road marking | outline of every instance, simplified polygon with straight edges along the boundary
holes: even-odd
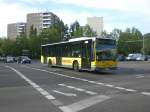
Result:
[[[39,92],[40,92],[40,94],[44,96],[46,98],[50,100],[56,99],[55,98],[55,97],[51,95],[45,90],[43,89],[38,85],[25,76],[20,72],[14,68],[9,66],[5,66],[8,68],[9,68],[15,72],[23,79],[35,89]]]
[[[99,82],[95,84],[102,85],[104,86],[106,84]]]
[[[90,91],[85,91],[85,93],[92,95],[96,95],[97,93]]]
[[[75,79],[86,82],[94,84],[101,85],[107,87],[109,87],[117,89],[126,91],[131,92],[138,92],[138,90],[137,90],[126,88],[115,86],[116,85],[107,84],[100,82],[89,80],[81,78],[74,77],[65,75],[63,74],[52,72],[49,71],[36,68],[29,67],[25,66],[23,66],[23,67],[35,70],[46,72],[52,74],[54,74],[60,76],[69,78],[74,79]],[[149,95],[149,93],[148,92],[144,92],[140,94]],[[63,84],[61,85],[60,83],[59,85],[63,86]]]
[[[89,107],[104,101],[110,99],[110,97],[108,96],[100,95],[98,96],[92,97],[88,99],[82,100],[78,102],[65,106],[60,106],[59,108],[64,112],[77,112]]]
[[[84,90],[86,89],[78,88],[73,86],[69,86],[65,84],[57,84],[60,86],[66,87],[70,89],[77,90],[75,91],[83,92],[90,95],[96,95],[97,93],[92,91]]]
[[[66,86],[71,89],[75,89],[75,87],[71,86]]]
[[[114,87],[114,85],[106,84],[105,85],[105,86],[110,87]]]
[[[65,93],[55,90],[53,90],[53,92],[66,96],[72,96],[76,97],[78,95],[71,93]]]
[[[79,88],[75,88],[75,90],[82,92],[86,92],[86,90]]]
[[[142,75],[136,75],[136,78],[143,78],[144,76],[143,75],[145,74],[140,74]]]
[[[131,89],[125,89],[126,91],[131,92],[137,92],[137,90]]]
[[[122,90],[127,90],[125,88],[121,87],[114,87],[114,88]]]
[[[141,94],[145,95],[149,95],[150,97],[150,92],[141,92]]]
[[[93,81],[87,81],[90,83],[94,83],[95,84],[97,82]]]

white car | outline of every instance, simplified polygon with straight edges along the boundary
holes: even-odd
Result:
[[[148,59],[146,56],[142,55],[139,56],[135,59],[138,61],[147,61]]]
[[[139,53],[132,53],[134,54],[129,54],[127,58],[126,56],[126,60],[129,61],[142,61],[146,60],[146,58],[143,54]]]
[[[135,61],[137,57],[137,54],[129,54],[126,58],[127,61]]]
[[[6,58],[6,63],[11,63],[15,62],[14,59],[14,57],[8,56]]]

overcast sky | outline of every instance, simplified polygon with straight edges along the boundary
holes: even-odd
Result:
[[[38,12],[49,11],[54,13],[58,16],[63,20],[65,24],[70,24],[76,20],[79,21],[80,25],[85,25],[87,22],[87,17],[97,16],[98,17],[104,17],[104,29],[109,32],[113,29],[115,28],[119,28],[124,30],[125,28],[134,26],[135,27],[139,29],[142,33],[146,33],[150,32],[150,0],[0,0],[0,37],[3,36],[7,36],[7,24],[9,23],[22,22],[26,22],[26,15],[27,13]]]

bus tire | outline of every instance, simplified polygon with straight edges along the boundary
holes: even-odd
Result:
[[[50,58],[48,61],[48,67],[52,67],[52,62]]]
[[[79,65],[77,61],[74,61],[73,64],[73,70],[78,71],[79,71]]]

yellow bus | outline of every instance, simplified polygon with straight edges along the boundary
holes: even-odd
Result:
[[[71,68],[77,71],[80,70],[98,71],[104,69],[116,69],[117,67],[117,54],[116,41],[112,39],[108,38],[87,37],[79,37],[81,38],[77,38],[71,39],[67,41],[57,43],[41,45],[41,63],[49,64],[47,65],[50,66],[55,66]]]

